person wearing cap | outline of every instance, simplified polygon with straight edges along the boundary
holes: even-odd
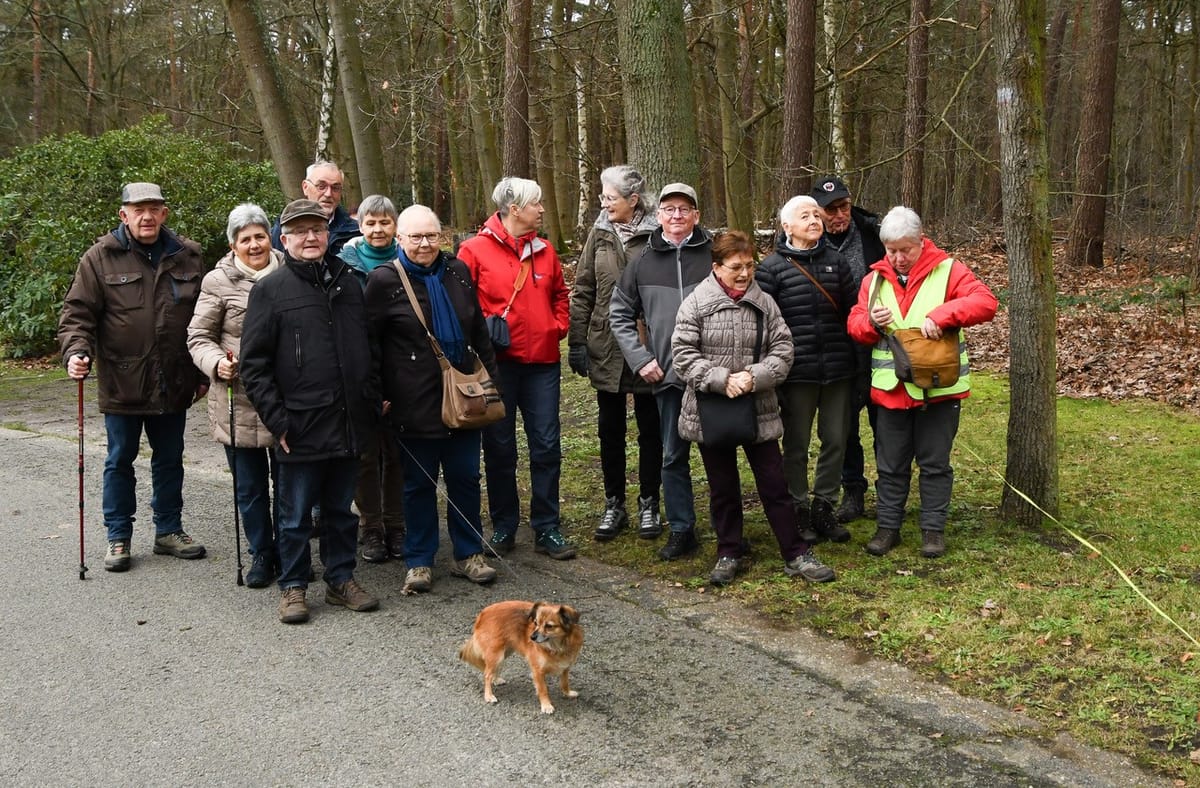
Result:
[[[289,203],[280,215],[285,265],[278,271],[262,279],[250,290],[241,346],[241,374],[248,397],[278,445],[279,470],[277,483],[280,622],[301,623],[310,617],[305,593],[312,572],[307,513],[319,503],[324,523],[320,540],[327,604],[343,606],[355,611],[374,610],[379,601],[355,582],[357,518],[351,507],[362,453],[369,434],[381,416],[378,346],[367,324],[363,290],[343,260],[327,251],[328,224],[323,208],[315,201],[301,199]]]
[[[658,553],[663,560],[675,560],[696,551],[698,544],[695,532],[695,509],[689,462],[691,443],[679,436],[678,423],[682,405],[684,385],[673,369],[672,337],[680,304],[712,270],[712,234],[699,225],[700,216],[696,191],[685,183],[671,183],[661,189],[656,214],[661,226],[653,231],[639,254],[628,263],[612,292],[609,315],[613,333],[629,367],[653,388],[659,415],[663,449],[662,482],[664,510],[669,530],[668,542]],[[639,328],[639,317],[643,321],[649,344],[644,343]],[[639,528],[639,535],[651,539],[659,535]]]
[[[119,212],[120,224],[83,254],[62,307],[57,334],[67,372],[72,379],[81,380],[91,372],[93,359],[97,362],[99,409],[104,416],[108,450],[103,473],[103,514],[108,540],[104,568],[116,572],[129,570],[136,503],[134,461],[138,455],[143,430],[151,448],[152,506],[155,537],[152,552],[187,559],[203,558],[206,549],[182,529],[183,450],[187,408],[207,391],[207,379],[193,364],[187,348],[187,331],[199,294],[204,268],[200,245],[169,230],[164,223],[170,213],[160,187],[154,183],[137,182],[124,185]]]
[[[824,240],[832,248],[843,255],[850,267],[856,291],[870,266],[884,257],[885,251],[879,236],[879,216],[853,204],[851,192],[843,181],[835,176],[827,176],[817,181],[810,193],[821,208],[825,231]],[[864,406],[868,412],[868,421],[873,432],[876,421],[876,408],[870,401],[870,348],[859,346],[857,353],[858,366],[853,394],[854,400],[848,423],[848,431],[841,475],[842,499],[835,513],[838,523],[847,523],[865,516],[865,494],[868,484],[865,474],[865,456],[859,433],[860,414]]]
[[[327,220],[329,233],[327,246],[330,254],[337,255],[348,241],[363,234],[357,222],[341,204],[344,187],[344,174],[336,164],[325,160],[319,160],[307,166],[305,179],[300,183],[304,198],[318,203]],[[281,221],[277,221],[271,230],[271,242],[273,247],[282,252],[284,248],[281,239]]]

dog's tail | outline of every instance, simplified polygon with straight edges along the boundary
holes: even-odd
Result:
[[[476,642],[473,637],[463,642],[459,650],[458,655],[461,660],[473,666],[479,670],[484,670],[485,662]]]

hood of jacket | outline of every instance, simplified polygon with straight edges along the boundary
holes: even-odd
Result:
[[[519,260],[523,261],[547,247],[547,243],[537,236],[537,230],[519,237],[513,236],[504,225],[498,212],[491,215],[480,230],[479,235],[491,238],[514,252]]]

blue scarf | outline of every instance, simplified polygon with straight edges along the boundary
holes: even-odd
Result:
[[[462,364],[466,350],[466,344],[459,320],[442,280],[444,265],[441,255],[428,267],[413,263],[401,248],[398,252],[398,257],[405,271],[410,275],[422,277],[426,288],[431,312],[430,320],[432,333],[440,344],[448,360],[455,365]]]

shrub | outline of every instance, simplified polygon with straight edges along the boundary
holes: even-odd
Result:
[[[136,126],[91,138],[77,134],[47,139],[20,149],[0,164],[0,346],[8,356],[36,355],[53,351],[59,309],[81,255],[97,238],[117,227],[120,189],[129,181],[149,181],[161,184],[171,211],[167,224],[173,230],[200,243],[210,266],[228,250],[224,229],[229,209],[242,201],[258,202],[272,215],[284,204],[272,164],[247,161],[250,151],[231,143],[201,139],[176,132],[162,116],[147,119]]]

